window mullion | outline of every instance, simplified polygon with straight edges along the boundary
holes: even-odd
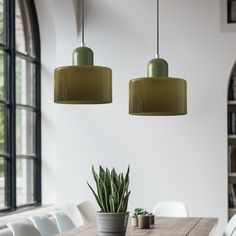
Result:
[[[41,79],[40,81],[41,73],[41,65],[40,60],[41,62],[40,53],[40,37],[39,28],[35,6],[33,2],[34,1],[29,1],[30,9],[31,9],[30,13],[32,18],[31,25],[33,29],[34,27],[33,35],[33,39],[37,47],[35,47],[36,68],[35,75],[36,80],[35,83],[35,91],[36,119],[36,147],[35,151],[36,155],[35,163],[34,168],[35,166],[35,177],[36,181],[35,186],[35,199],[38,204],[41,205],[42,200],[41,191],[42,191],[41,174],[42,167],[41,160]]]
[[[16,209],[16,97],[15,93],[16,89],[15,76],[16,78],[15,71],[15,63],[16,65],[15,58],[15,0],[10,0],[12,1],[7,1],[9,5],[9,30],[8,37],[9,35],[8,41],[10,50],[8,70],[8,82],[9,80],[8,88],[8,94],[10,103],[9,110],[9,130],[10,128],[9,137],[9,146],[8,144],[10,154],[11,156],[11,174],[10,181],[11,187],[10,185],[11,191],[11,209],[14,210]]]

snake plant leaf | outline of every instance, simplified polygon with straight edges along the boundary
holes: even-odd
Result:
[[[129,167],[128,165],[128,169],[125,176],[125,181],[126,183],[130,180],[129,179],[130,165]]]
[[[97,184],[98,181],[98,176],[94,168],[94,166],[92,166],[92,171],[94,179]]]
[[[99,180],[99,184],[101,191],[103,202],[104,207],[106,212],[109,212],[109,204],[108,206],[109,196],[107,195],[107,191],[106,186],[102,179],[100,177]]]
[[[131,191],[127,192],[129,193],[124,197],[124,209],[122,210],[126,211],[127,210],[129,198]]]
[[[111,194],[109,197],[109,203],[111,208],[111,212],[114,213],[115,213],[115,205],[114,200]]]
[[[111,178],[111,174],[108,168],[106,168],[105,175],[105,179],[104,180],[107,192],[108,197],[110,195],[112,191],[111,186],[112,181]]]
[[[118,209],[120,201],[119,196],[117,192],[113,192],[115,193],[112,193],[113,200],[114,200],[115,209]]]
[[[118,186],[119,199],[122,199],[122,197],[124,190],[124,182],[121,176],[120,175],[119,188]]]
[[[104,209],[98,196],[95,192],[94,190],[88,182],[87,183],[87,184],[91,190],[93,194],[94,195],[96,200],[98,204],[101,209],[101,210],[105,210]]]
[[[98,186],[97,190],[98,194],[101,204],[103,207],[102,212],[107,212],[106,201],[105,191],[103,186],[101,178],[99,178],[98,181]]]
[[[99,167],[99,176],[104,182],[105,176],[105,171],[100,165]]]
[[[124,188],[123,188],[120,198],[121,200],[117,210],[117,212],[121,212],[122,210],[122,205],[124,200],[125,192],[126,192]]]
[[[111,172],[111,177],[114,184],[117,185],[118,178],[117,173],[116,174],[114,167]]]

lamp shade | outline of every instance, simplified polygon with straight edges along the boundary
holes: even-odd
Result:
[[[112,72],[110,68],[98,66],[66,66],[57,68],[54,73],[54,81],[55,79],[54,88],[54,100],[56,103],[69,104],[95,104],[112,103]]]
[[[87,47],[80,47],[75,49],[73,53],[73,66],[66,66],[60,67],[55,69],[54,74],[54,102],[64,104],[97,104],[112,103],[112,71],[110,68],[99,66],[93,66],[93,53],[91,49]]]
[[[129,114],[133,115],[154,116],[164,116],[179,115],[183,115],[187,113],[187,84],[185,80],[177,78],[168,77],[168,63],[164,59],[160,58],[154,58],[148,62],[147,71],[147,77],[139,78],[130,80],[129,85]]]
[[[139,78],[130,80],[129,85],[129,114],[133,115],[156,116],[181,115],[187,114],[187,85],[185,80],[176,78],[164,77],[146,77],[144,78]]]

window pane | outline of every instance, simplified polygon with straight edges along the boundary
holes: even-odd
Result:
[[[3,51],[0,51],[0,100],[3,100],[5,97],[5,92],[4,92],[5,90],[4,85],[5,77],[4,66],[5,62],[4,57],[5,57]]]
[[[4,24],[5,26],[4,17],[5,19],[4,14],[4,0],[0,0],[0,42],[3,43],[5,42],[5,32],[4,34],[5,29]]]
[[[2,159],[0,159],[0,208],[2,208],[6,207],[6,199],[5,197],[6,191],[5,187],[6,187],[5,181],[6,181],[5,175],[6,177],[6,164],[4,160]]]
[[[17,189],[17,206],[31,203],[35,202],[34,201],[34,160],[18,159],[16,164],[17,178],[17,183],[16,181]]]
[[[31,63],[26,61],[25,60],[18,57],[16,59],[16,102],[19,104],[23,104],[32,105],[32,107],[35,103],[35,88],[34,90],[35,82],[34,84],[35,78],[35,69],[34,64]]]
[[[35,152],[35,113],[31,111],[29,111],[25,109],[17,108],[16,113],[16,151],[17,155],[32,154],[36,153]]]
[[[31,55],[33,56],[34,54],[32,39],[32,31],[30,21],[29,12],[27,8],[27,3],[26,1],[22,1],[16,0],[15,20],[15,24],[16,30],[15,35],[16,33],[16,50],[26,54]]]
[[[5,137],[6,133],[5,132],[6,128],[5,123],[5,110],[3,106],[0,106],[0,153],[2,154],[6,153],[5,144]]]

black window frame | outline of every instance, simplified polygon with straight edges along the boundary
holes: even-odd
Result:
[[[6,164],[5,177],[5,197],[6,207],[1,209],[0,212],[14,211],[21,208],[41,205],[41,129],[41,71],[40,48],[40,36],[36,10],[34,0],[19,0],[19,2],[24,2],[27,6],[29,13],[32,32],[32,37],[34,49],[34,57],[16,50],[15,23],[15,0],[6,0],[4,3],[5,33],[6,37],[5,44],[0,44],[1,51],[4,51],[7,58],[4,67],[5,73],[5,80],[4,84],[5,86],[6,100],[0,100],[0,105],[5,106],[7,111],[5,117],[8,120],[5,135],[8,134],[5,138],[7,147],[9,154],[5,155],[0,154],[0,157],[4,159]],[[35,112],[36,117],[35,124],[35,155],[22,155],[20,156],[16,154],[16,111],[17,107],[23,107],[24,109],[28,109]],[[35,65],[35,106],[16,104],[16,56],[26,61],[29,61]],[[29,159],[34,161],[34,203],[17,206],[17,200],[16,196],[17,192],[16,187],[16,162],[17,158]]]
[[[236,4],[236,0],[227,0],[227,23],[230,24],[234,24],[236,23],[236,19],[232,19],[233,9],[232,7],[233,3]]]

